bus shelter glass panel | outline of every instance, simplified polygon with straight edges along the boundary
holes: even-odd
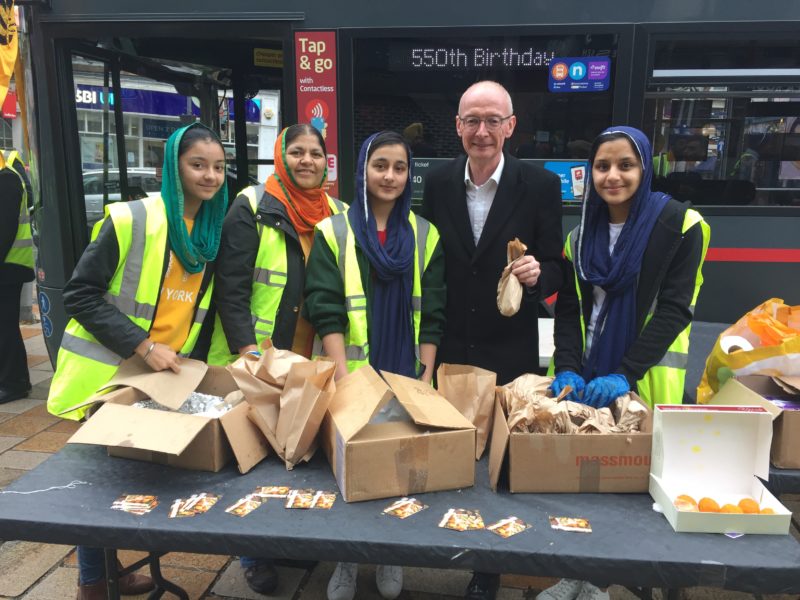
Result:
[[[571,184],[571,170],[577,167],[585,168],[591,142],[598,133],[611,124],[618,41],[617,34],[583,34],[579,35],[380,38],[354,39],[354,140],[357,148],[368,135],[379,130],[390,129],[403,133],[413,149],[415,170],[413,201],[420,202],[426,171],[440,162],[450,159],[464,152],[455,124],[460,96],[471,84],[481,80],[494,80],[505,86],[511,96],[517,123],[513,136],[506,142],[506,151],[519,158],[534,161],[558,173],[562,179],[562,197],[567,201],[579,199],[581,190]]]
[[[178,94],[173,86],[131,73],[121,72],[119,99],[113,93],[109,65],[73,53],[72,65],[75,90],[75,102],[81,159],[84,198],[87,218],[87,224],[90,228],[103,217],[105,205],[111,202],[132,200],[160,193],[165,139],[185,122],[195,119],[199,112],[197,99]],[[124,147],[123,157],[128,189],[122,189],[114,110],[115,102],[120,102],[123,113]]]
[[[648,95],[645,104],[645,129],[654,143],[654,169],[657,188],[683,200],[703,205],[800,206],[800,86],[753,86],[747,91],[741,86],[667,87]]]

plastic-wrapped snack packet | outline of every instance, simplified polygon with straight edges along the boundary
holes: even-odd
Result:
[[[413,498],[406,497],[394,502],[382,511],[383,513],[392,516],[402,519],[404,519],[428,508],[428,506]]]
[[[469,510],[465,509],[451,508],[445,514],[439,524],[439,527],[451,529],[459,531],[483,529],[484,525],[483,520],[478,510]]]
[[[244,517],[257,508],[263,503],[262,499],[252,494],[249,494],[243,498],[242,498],[232,505],[225,509],[225,512],[241,517]]]
[[[490,531],[504,538],[507,538],[522,532],[531,527],[531,526],[515,516],[510,516],[486,527]]]

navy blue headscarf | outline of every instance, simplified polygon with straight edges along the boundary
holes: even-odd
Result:
[[[369,339],[369,363],[373,368],[416,378],[412,308],[414,256],[415,240],[409,217],[411,202],[411,164],[409,160],[408,178],[403,193],[397,200],[390,214],[387,224],[385,245],[381,245],[377,233],[377,225],[368,201],[366,176],[369,151],[374,140],[384,131],[369,137],[363,144],[359,153],[356,176],[356,198],[346,213],[357,244],[368,259],[374,275],[372,282],[371,317]],[[411,157],[407,145],[398,136],[398,142],[406,147],[406,154]]]
[[[636,328],[636,289],[643,256],[655,223],[670,197],[666,194],[650,191],[653,175],[652,149],[644,133],[632,127],[615,126],[607,129],[598,136],[598,140],[613,133],[622,133],[632,144],[641,162],[643,171],[642,180],[632,199],[630,212],[614,247],[613,254],[609,255],[609,211],[607,205],[594,188],[590,168],[586,188],[588,192],[584,200],[578,235],[575,267],[580,279],[603,289],[606,295],[595,325],[593,339],[589,354],[584,361],[583,375],[586,380],[618,372],[622,359],[638,335]]]

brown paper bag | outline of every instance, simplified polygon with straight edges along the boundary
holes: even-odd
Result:
[[[496,381],[496,374],[487,370],[467,365],[441,364],[437,371],[438,392],[448,400],[466,418],[475,426],[477,432],[476,443],[476,460],[480,459],[485,448],[491,431],[494,411],[493,407]]]
[[[293,364],[288,373],[284,389],[280,401],[280,409],[276,431],[277,442],[282,448],[280,454],[289,470],[301,461],[310,459],[316,447],[316,437],[335,390],[333,379],[336,364],[331,361],[322,360]]]
[[[507,248],[507,265],[503,271],[497,287],[497,305],[500,312],[503,316],[509,317],[515,315],[520,309],[523,292],[523,287],[517,278],[511,272],[512,267],[514,262],[525,254],[528,247],[517,238],[509,242]]]
[[[239,358],[227,367],[250,405],[274,405],[278,403],[290,369],[293,364],[311,362],[306,358],[287,350],[280,350],[273,347],[269,339],[265,339],[262,344],[262,355],[258,357],[251,355],[245,355]]]

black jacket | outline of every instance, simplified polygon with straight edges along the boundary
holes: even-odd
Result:
[[[437,356],[439,362],[475,365],[496,372],[498,385],[504,384],[524,373],[537,371],[539,362],[538,335],[538,305],[540,300],[554,293],[562,286],[563,276],[560,180],[554,173],[506,155],[503,173],[479,242],[476,248],[467,209],[464,176],[467,157],[462,156],[433,171],[426,179],[423,202],[420,213],[438,228],[445,256],[447,299],[445,332]],[[516,237],[528,246],[528,252],[542,264],[539,284],[525,294],[521,310],[511,318],[500,315],[496,302],[497,285],[507,261],[507,244]]]
[[[87,246],[63,292],[64,305],[67,316],[76,320],[104,346],[124,358],[130,357],[138,345],[148,337],[148,332],[137,325],[104,298],[114,276],[119,258],[119,248],[113,222],[109,217],[103,223],[96,239]],[[207,263],[198,296],[202,298],[214,274],[214,263]],[[170,254],[168,241],[163,254],[163,263],[159,290],[162,286]],[[202,356],[199,340],[191,356]],[[207,317],[202,328],[210,328],[211,321]],[[200,338],[208,337],[202,331]]]
[[[636,329],[641,332],[626,354],[617,372],[625,375],[632,387],[653,366],[659,362],[677,336],[692,320],[691,302],[694,291],[697,272],[702,256],[703,239],[701,227],[697,225],[690,228],[685,234],[681,233],[685,213],[689,206],[672,199],[665,206],[654,227],[643,258],[637,288],[636,311]],[[579,305],[572,262],[566,261],[567,273],[564,285],[558,296],[555,313],[555,372],[570,370],[581,374],[583,340],[579,317]],[[592,311],[593,297],[591,284],[580,281],[584,323],[588,325]],[[652,319],[644,327],[645,319],[655,301],[656,306]]]
[[[9,168],[0,170],[0,284],[17,284],[31,281],[35,278],[32,269],[18,264],[5,263],[4,260],[15,240],[18,228],[18,222],[23,189],[19,176]]]
[[[243,193],[237,196],[224,221],[216,269],[217,274],[213,300],[232,354],[238,354],[239,348],[256,343],[250,308],[254,268],[260,241],[256,223],[284,232],[287,266],[287,281],[276,316],[272,342],[275,347],[285,349],[292,348],[299,310],[302,302],[305,276],[305,260],[298,236],[281,202],[265,191],[262,186],[257,213],[253,214],[249,201]]]

